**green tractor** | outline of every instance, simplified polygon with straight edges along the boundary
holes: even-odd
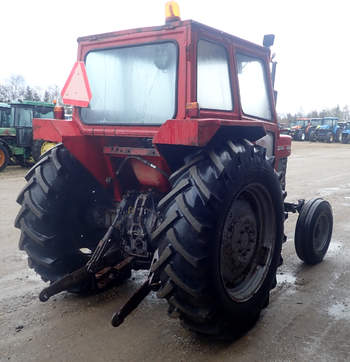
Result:
[[[53,118],[54,112],[54,104],[42,102],[26,101],[19,101],[8,104],[4,103],[0,103],[0,171],[4,170],[8,164],[18,164],[25,167],[33,164],[40,157],[42,145],[42,141],[33,140],[32,118]]]

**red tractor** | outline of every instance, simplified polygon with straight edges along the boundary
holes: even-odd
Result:
[[[291,138],[280,134],[276,118],[273,84],[274,71],[270,74],[272,36],[265,36],[263,47],[196,22],[179,20],[176,3],[170,2],[167,9],[169,13],[165,25],[83,37],[78,40],[78,60],[62,93],[64,101],[74,106],[72,121],[53,119],[34,119],[34,137],[58,143],[56,147],[48,151],[26,175],[27,184],[17,198],[21,208],[15,222],[21,233],[19,247],[27,253],[29,264],[49,285],[39,295],[42,302],[63,290],[84,293],[100,290],[129,278],[132,270],[150,270],[144,283],[112,319],[113,326],[118,326],[152,289],[169,302],[169,314],[179,317],[188,328],[199,333],[216,334],[226,331],[241,333],[254,324],[263,308],[268,305],[270,291],[276,286],[276,270],[282,262],[281,249],[285,239],[284,222],[290,212],[299,212],[295,235],[297,255],[308,264],[320,263],[327,251],[332,233],[332,211],[328,202],[318,198],[295,204],[286,202],[285,179],[287,159],[291,151]]]

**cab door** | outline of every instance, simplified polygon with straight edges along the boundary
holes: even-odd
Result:
[[[14,115],[16,134],[16,142],[18,147],[29,147],[32,145],[33,135],[32,129],[33,109],[30,107],[21,106],[17,106],[14,111]]]

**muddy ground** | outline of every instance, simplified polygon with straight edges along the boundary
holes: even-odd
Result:
[[[332,203],[335,221],[334,231],[330,249],[324,262],[314,267],[306,267],[296,256],[293,243],[295,216],[289,218],[286,229],[288,240],[283,249],[284,264],[278,271],[278,286],[272,293],[270,304],[263,312],[260,321],[246,336],[233,343],[212,341],[197,336],[183,329],[176,320],[167,317],[167,304],[151,294],[120,328],[114,329],[110,324],[111,316],[141,282],[144,274],[139,272],[127,284],[99,295],[81,298],[64,292],[45,304],[40,302],[37,296],[44,284],[27,266],[25,254],[17,249],[19,231],[12,226],[19,207],[14,200],[25,183],[23,177],[26,171],[18,167],[8,167],[0,176],[0,361],[25,361],[191,361],[339,361],[350,360],[350,145],[308,143],[293,143],[293,154],[289,161],[287,182],[288,200],[293,201],[303,197],[323,196]]]

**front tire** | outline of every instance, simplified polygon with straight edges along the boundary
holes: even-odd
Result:
[[[322,261],[327,252],[331,240],[333,225],[333,218],[331,206],[328,202],[320,198],[315,198],[306,202],[303,206],[297,221],[295,232],[295,247],[298,257],[307,264],[312,265],[316,264]]]
[[[280,183],[271,166],[265,159],[265,150],[246,141],[233,143],[229,140],[225,146],[201,153],[187,161],[184,167],[172,175],[171,180],[173,187],[172,191],[160,201],[159,206],[163,221],[153,235],[159,239],[160,259],[165,255],[171,255],[161,271],[161,288],[157,295],[168,300],[172,314],[178,314],[185,325],[194,331],[207,334],[219,334],[226,330],[239,335],[251,327],[258,318],[262,308],[268,304],[270,290],[276,285],[276,270],[280,260],[283,231],[283,201]]]
[[[327,136],[326,141],[327,139],[327,143],[333,143],[334,141],[334,137],[332,133],[328,133]]]
[[[35,162],[38,162],[41,156],[51,149],[57,145],[57,144],[52,142],[43,140],[39,140],[35,139],[34,141],[33,139],[33,143],[31,148],[32,156]]]

